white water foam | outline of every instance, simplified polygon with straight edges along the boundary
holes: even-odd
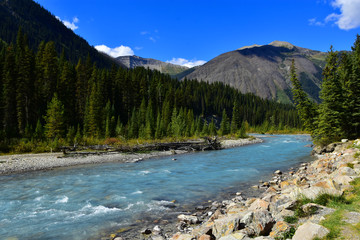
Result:
[[[63,203],[67,203],[69,199],[67,196],[63,196],[63,197],[57,200],[56,200],[55,204]]]
[[[145,171],[140,171],[140,173],[138,174],[142,175],[146,175],[152,172],[148,171],[149,170],[143,170]]]
[[[168,173],[173,173],[171,171],[167,170],[163,170],[163,172]]]
[[[39,196],[41,197],[36,197],[35,200],[36,201],[40,202],[41,201],[44,199],[44,196]]]
[[[134,195],[141,194],[143,193],[143,192],[139,190],[137,191],[136,191],[130,194]]]

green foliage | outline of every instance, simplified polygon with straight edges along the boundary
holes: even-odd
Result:
[[[57,53],[57,42],[40,42],[37,52],[32,52],[23,33],[19,31],[16,43],[3,46],[0,43],[0,102],[2,106],[0,110],[0,143],[11,144],[10,139],[25,139],[39,143],[50,137],[58,142],[66,141],[66,144],[75,144],[94,143],[106,138],[110,139],[114,137],[128,140],[135,139],[163,139],[167,137],[179,138],[217,134],[226,135],[230,133],[239,137],[246,137],[246,131],[253,129],[260,131],[299,129],[301,125],[299,118],[294,107],[262,99],[252,94],[242,94],[235,89],[220,83],[210,84],[193,80],[179,81],[159,72],[143,68],[124,69],[114,66],[109,70],[97,67],[92,61],[89,54],[86,60],[78,59],[76,66],[66,59],[67,53],[65,49],[60,57]]]
[[[301,84],[297,77],[295,63],[294,59],[293,58],[292,63],[290,70],[293,97],[296,107],[299,113],[300,117],[303,122],[303,123],[305,130],[312,132],[315,128],[315,120],[316,114],[315,103],[309,100],[309,99],[306,93],[302,88]]]
[[[293,239],[291,238],[295,235],[296,229],[293,227],[292,226],[289,230],[281,234],[281,236],[279,236],[275,237],[275,240],[282,240]]]
[[[300,82],[297,78],[294,61],[291,68],[291,79],[293,86],[292,92],[293,92],[295,103],[302,121],[306,130],[310,131],[316,144],[324,145],[341,140],[343,138],[354,139],[360,137],[360,66],[360,37],[358,34],[351,52],[341,53],[334,51],[331,47],[326,60],[326,64],[323,71],[323,82],[321,87],[320,96],[322,101],[315,112],[316,107],[308,98],[302,88]]]
[[[62,103],[58,100],[57,94],[55,94],[48,106],[47,112],[45,117],[44,118],[46,122],[45,127],[45,129],[46,137],[51,138],[59,138],[63,137],[64,133],[64,107]]]

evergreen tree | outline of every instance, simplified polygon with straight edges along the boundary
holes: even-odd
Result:
[[[59,138],[63,137],[64,133],[64,107],[63,105],[58,98],[57,94],[55,92],[54,96],[48,106],[47,110],[46,115],[44,118],[46,122],[45,127],[45,129],[46,137],[54,139],[55,138]]]
[[[16,103],[15,98],[16,100],[16,88],[17,90],[16,81],[17,76],[14,67],[15,65],[15,58],[14,49],[11,44],[7,49],[5,63],[4,62],[3,79],[3,114],[4,112],[3,126],[5,137],[10,138],[17,136],[18,132],[17,127],[17,114]]]
[[[290,78],[292,85],[292,90],[294,101],[300,117],[303,122],[304,128],[308,131],[313,132],[315,128],[316,127],[314,123],[315,123],[316,111],[315,104],[309,100],[308,96],[302,88],[301,84],[297,77],[295,63],[294,59],[293,58],[290,70]],[[273,125],[275,125],[274,122]]]
[[[232,115],[231,128],[231,133],[235,133],[240,129],[241,123],[241,115],[240,108],[239,104],[238,99],[235,99],[233,107]]]
[[[222,120],[220,126],[220,135],[226,135],[230,133],[230,124],[229,119],[227,115],[226,111],[224,108],[222,115]]]
[[[344,135],[344,131],[343,127],[344,121],[344,110],[343,101],[344,103],[343,89],[340,81],[337,66],[338,68],[338,63],[337,59],[338,53],[333,51],[332,46],[329,53],[328,52],[327,62],[325,67],[323,71],[323,80],[322,87],[320,93],[320,97],[323,101],[319,106],[318,126],[315,132],[316,136],[316,141],[322,144],[327,144],[334,141],[339,141]]]
[[[348,79],[345,83],[346,93],[346,113],[348,117],[346,122],[350,123],[348,134],[349,138],[358,138],[360,135],[360,35],[357,35],[356,40],[352,49],[352,68],[351,74]]]

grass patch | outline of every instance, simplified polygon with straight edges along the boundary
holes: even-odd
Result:
[[[331,198],[327,203],[327,205],[337,210],[335,212],[327,216],[325,220],[320,223],[324,226],[331,231],[324,239],[329,240],[334,239],[341,238],[341,229],[345,226],[349,227],[360,235],[360,223],[354,226],[343,221],[343,217],[345,213],[351,211],[360,212],[360,178],[356,178],[351,184],[353,186],[352,190],[348,191],[340,198],[335,199]]]
[[[292,238],[294,235],[296,231],[297,230],[293,227],[292,227],[289,229],[290,230],[281,234],[283,235],[275,237],[275,240],[281,240],[292,239]]]

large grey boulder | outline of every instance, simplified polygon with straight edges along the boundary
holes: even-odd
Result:
[[[315,223],[307,222],[306,223],[302,225],[296,230],[295,234],[292,239],[295,240],[312,240],[317,237],[318,238],[322,238],[326,236],[330,231],[324,227]]]
[[[275,223],[275,221],[270,212],[266,210],[262,210],[264,211],[257,211],[251,212],[247,214],[242,218],[240,222],[246,226],[252,228],[257,236],[262,235],[268,235],[271,231],[272,228]]]

